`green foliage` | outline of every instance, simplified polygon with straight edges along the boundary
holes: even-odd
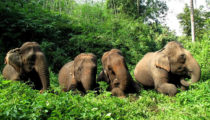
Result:
[[[209,21],[210,13],[206,11],[204,11],[202,6],[198,9],[194,9],[194,14],[195,30],[195,34],[198,41],[200,40],[205,32],[209,31],[209,26],[210,24],[206,21]],[[191,26],[190,13],[190,9],[188,5],[186,3],[184,10],[184,12],[179,14],[177,17],[180,21],[181,26],[182,24],[183,29],[183,33],[188,36],[191,36]]]
[[[125,56],[128,63],[134,65],[147,51],[155,51],[164,45],[167,41],[176,40],[176,38],[173,33],[169,32],[167,28],[156,23],[145,24],[141,18],[135,19],[126,15],[120,14],[115,15],[105,8],[103,3],[94,3],[78,4],[72,0],[64,1],[65,0],[54,1],[54,2],[47,0],[37,2],[33,0],[25,1],[24,0],[18,1],[11,0],[5,1],[0,1],[1,5],[0,14],[1,12],[0,27],[0,44],[6,47],[1,47],[0,57],[3,63],[3,58],[6,54],[7,51],[13,48],[21,46],[25,41],[36,41],[41,44],[42,49],[46,55],[51,67],[53,71],[57,72],[66,62],[73,60],[76,55],[83,52],[91,52],[97,55],[99,65],[101,64],[100,59],[104,52],[109,50],[112,48],[117,48],[121,50]],[[168,34],[171,37],[163,37]],[[127,59],[132,58],[134,59]]]
[[[73,21],[69,20],[68,16],[56,14],[56,13],[52,14],[52,13],[41,8],[37,3],[31,2],[27,2],[23,4],[21,2],[17,1],[8,0],[7,2],[3,1],[0,1],[0,5],[1,5],[0,9],[1,15],[0,24],[1,22],[0,29],[0,40],[3,47],[1,47],[2,56],[5,56],[5,54],[8,50],[16,47],[20,47],[24,42],[29,41],[36,41],[41,44],[42,48],[46,54],[46,55],[50,64],[52,62],[51,66],[55,71],[58,67],[60,68],[67,60],[71,59],[69,49],[70,43],[68,43],[68,39],[73,35],[78,34],[74,31],[80,32],[74,28]],[[55,59],[54,55],[61,55],[60,58]]]
[[[131,119],[208,119],[210,111],[209,91],[210,85],[209,81],[210,79],[205,82],[199,83],[194,84],[188,91],[183,91],[179,93],[174,97],[170,97],[162,94],[157,93],[153,90],[141,90],[140,96],[133,95],[129,95],[129,97],[122,99],[115,97],[111,97],[111,93],[105,91],[100,94],[101,95],[97,95],[92,91],[83,97],[78,94],[74,94],[70,91],[71,92],[61,92],[58,88],[53,91],[56,93],[46,92],[39,95],[39,91],[33,90],[25,84],[20,82],[13,82],[4,80],[0,77],[0,115],[1,119],[92,119],[126,119],[124,120]]]
[[[140,18],[144,19],[147,22],[151,19],[155,21],[158,21],[157,17],[161,17],[165,15],[168,9],[165,2],[158,0],[107,0],[106,5],[107,3],[107,8],[113,9],[113,11],[115,14],[120,13],[124,13],[129,16],[136,18],[142,17]]]

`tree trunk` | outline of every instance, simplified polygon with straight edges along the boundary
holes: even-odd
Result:
[[[193,0],[190,0],[190,4],[191,18],[191,30],[192,42],[195,42],[195,33],[194,20],[194,13]]]
[[[140,8],[139,10],[140,6],[140,0],[137,0],[137,15],[139,18]]]

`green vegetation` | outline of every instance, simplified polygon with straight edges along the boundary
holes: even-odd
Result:
[[[148,0],[148,5],[153,6],[150,10],[143,2],[138,5],[146,8],[135,14],[136,4],[128,11],[130,7],[128,2],[133,0],[120,0],[126,2],[123,6],[108,0],[104,3],[97,2],[97,3],[88,2],[84,4],[80,4],[72,0],[17,0],[0,0],[0,63],[3,63],[6,52],[10,49],[21,46],[26,41],[36,41],[41,44],[42,49],[45,53],[50,64],[50,72],[51,90],[39,95],[39,91],[32,90],[31,87],[21,82],[14,82],[6,80],[0,74],[0,119],[69,119],[121,119],[155,119],[159,120],[164,119],[170,120],[179,119],[196,119],[206,120],[210,118],[210,62],[210,40],[209,36],[210,32],[208,27],[210,23],[209,19],[203,21],[202,32],[197,33],[199,37],[198,41],[194,44],[189,42],[189,36],[178,37],[165,26],[159,24],[158,20],[160,16],[159,12],[165,12],[167,9],[164,3],[159,2],[160,5],[155,6],[154,0]],[[177,40],[183,43],[184,47],[189,50],[201,66],[201,80],[190,87],[188,91],[183,91],[172,97],[158,93],[154,90],[141,90],[138,95],[133,94],[124,99],[112,97],[110,92],[104,91],[107,85],[103,83],[100,85],[102,93],[98,95],[94,91],[90,91],[87,95],[83,96],[70,91],[65,93],[60,91],[57,78],[57,74],[62,65],[73,58],[81,52],[91,52],[97,55],[98,59],[98,72],[102,69],[100,58],[104,52],[113,48],[117,48],[121,50],[126,59],[131,75],[133,76],[133,71],[136,64],[143,56],[145,53],[158,50],[168,42],[173,40]],[[156,22],[147,22],[148,18]],[[113,8],[113,5],[118,7]]]
[[[201,40],[203,35],[204,34],[209,31],[210,19],[209,20],[210,14],[208,11],[203,10],[203,6],[202,6],[198,9],[194,9],[194,14],[195,24],[195,28],[196,38],[199,42],[200,38]],[[183,33],[187,36],[191,36],[190,14],[190,9],[188,5],[186,4],[184,9],[184,13],[180,13],[177,17],[180,21],[181,26],[182,24],[183,29]]]
[[[112,48],[117,48],[122,50],[129,64],[135,65],[138,61],[146,52],[160,49],[167,41],[176,40],[177,38],[173,33],[169,31],[167,27],[161,26],[158,22],[145,24],[144,21],[144,17],[136,19],[130,17],[123,13],[113,14],[112,9],[107,9],[104,3],[96,3],[78,4],[70,0],[67,3],[61,0],[53,2],[50,0],[44,0],[36,3],[34,0],[27,1],[21,0],[23,2],[12,0],[7,0],[6,2],[2,0],[0,9],[1,14],[0,27],[0,45],[5,47],[0,47],[0,60],[2,63],[6,52],[12,48],[18,47],[26,41],[36,41],[41,44],[43,50],[48,58],[48,60],[53,71],[57,72],[61,68],[63,64],[72,59],[81,52],[91,52],[96,54],[100,59],[104,51],[110,50]],[[154,22],[159,20],[154,18]],[[151,14],[147,15],[151,17]]]

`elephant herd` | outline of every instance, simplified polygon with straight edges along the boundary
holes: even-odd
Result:
[[[112,95],[123,98],[129,93],[138,93],[140,89],[140,84],[145,88],[155,88],[159,92],[170,96],[174,96],[177,92],[177,87],[179,87],[183,90],[187,89],[192,83],[199,81],[201,73],[200,66],[190,53],[179,43],[175,41],[171,41],[166,44],[161,50],[154,52],[150,52],[145,55],[137,64],[134,71],[135,81],[130,74],[124,57],[119,49],[112,49],[104,53],[101,59],[102,64],[103,68],[96,80],[97,68],[97,57],[92,53],[82,53],[75,57],[74,60],[67,63],[60,69],[58,76],[58,80],[62,91],[77,90],[82,91],[80,92],[85,93],[89,90],[93,90],[98,87],[98,81],[104,81],[109,84],[108,90],[111,91]],[[33,85],[34,89],[40,90],[40,94],[41,93],[49,88],[50,84],[48,66],[47,62],[46,57],[42,51],[40,45],[35,42],[25,42],[20,48],[16,48],[9,51],[5,58],[5,66],[2,73],[4,78],[10,80],[19,81],[23,81]],[[185,78],[191,78],[191,82],[185,81]]]

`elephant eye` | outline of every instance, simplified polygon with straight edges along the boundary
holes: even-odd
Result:
[[[178,70],[181,70],[182,68],[183,67],[178,67]]]
[[[115,72],[114,71],[110,72],[114,75],[115,75]]]
[[[186,55],[184,54],[182,54],[180,55],[178,60],[182,63],[185,63],[186,59]]]

